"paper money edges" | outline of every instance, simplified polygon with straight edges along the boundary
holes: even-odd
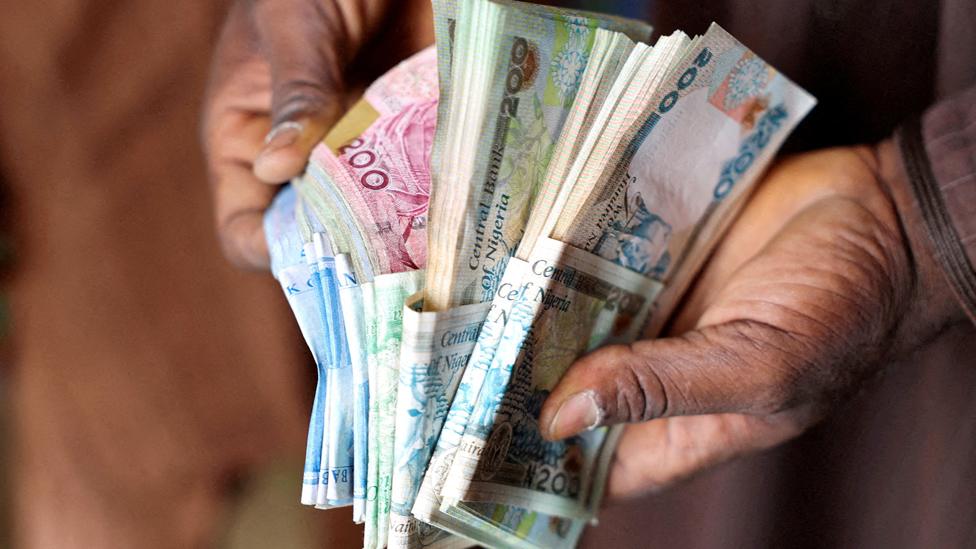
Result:
[[[482,303],[459,307],[441,312],[422,312],[422,294],[418,293],[408,299],[403,311],[403,329],[397,399],[393,478],[389,548],[431,548],[468,546],[470,542],[455,539],[444,531],[425,524],[412,517],[410,512],[455,393],[491,303]]]
[[[377,276],[373,283],[376,336],[368,341],[367,360],[376,363],[376,384],[370,386],[370,418],[368,437],[376,442],[369,447],[376,447],[375,508],[375,542],[377,547],[385,547],[388,534],[390,506],[392,486],[394,437],[396,404],[399,375],[399,360],[403,323],[403,306],[407,297],[419,291],[423,283],[424,271],[418,270]],[[367,491],[367,510],[371,507],[369,485]],[[371,518],[367,511],[367,526]]]
[[[550,239],[544,239],[529,262],[534,289],[526,293],[526,298],[515,304],[482,391],[442,493],[441,511],[465,501],[497,503],[527,508],[555,516],[591,519],[590,494],[607,430],[600,429],[559,442],[544,441],[538,428],[538,414],[549,391],[578,356],[605,343],[634,341],[641,330],[661,284],[584,251]]]
[[[508,265],[498,292],[492,302],[471,357],[466,367],[446,420],[438,438],[434,456],[430,461],[412,512],[420,520],[420,524],[431,524],[463,537],[473,539],[487,546],[499,547],[548,548],[574,545],[584,526],[582,522],[548,516],[521,508],[491,504],[469,504],[472,513],[462,509],[452,509],[450,515],[440,512],[440,491],[469,418],[481,389],[482,384],[513,304],[523,291],[519,286],[528,263],[514,258]]]
[[[366,358],[366,332],[365,321],[366,305],[363,295],[363,289],[360,285],[348,254],[336,254],[335,261],[338,291],[348,345],[352,374],[353,396],[353,521],[361,524],[365,519],[365,507],[368,464],[368,423],[369,403],[368,370]]]
[[[320,311],[325,332],[328,336],[327,359],[325,366],[327,381],[327,390],[324,404],[326,408],[322,462],[316,500],[316,508],[325,509],[344,506],[352,504],[352,483],[353,445],[352,434],[344,427],[351,422],[352,402],[342,395],[352,391],[351,367],[336,278],[335,262],[325,234],[316,231],[313,235],[312,243],[305,246],[306,258],[314,257],[315,273],[318,278],[317,290],[322,304]]]
[[[321,144],[312,151],[307,171],[318,186],[304,185],[303,194],[315,197],[316,212],[324,219],[336,218],[335,208],[346,210],[354,222],[333,227],[335,234],[353,232],[365,245],[356,250],[338,246],[336,252],[356,252],[351,256],[361,283],[371,281],[368,271],[380,274],[424,268],[426,261],[426,234],[430,179],[429,160],[435,128],[435,113],[437,106],[437,71],[434,48],[429,47],[401,62],[368,87],[364,95],[328,133]]]
[[[324,339],[328,334],[322,322],[322,304],[318,289],[319,281],[313,261],[309,261],[304,252],[304,245],[295,216],[297,204],[297,193],[293,187],[285,185],[264,215],[264,231],[268,244],[272,273],[279,282],[299,326],[301,332],[316,362],[317,376],[316,389],[310,416],[300,502],[306,505],[315,505],[317,498],[322,466],[325,423],[325,400],[327,374],[324,363],[327,359],[329,342]]]
[[[442,458],[436,463],[432,463],[424,480],[424,488],[427,492],[422,502],[419,498],[414,512],[420,516],[429,517],[429,521],[450,531],[477,540],[484,545],[502,547],[573,547],[585,524],[581,522],[549,516],[522,508],[491,504],[468,504],[465,509],[451,508],[446,515],[437,508],[439,499],[436,495],[444,467],[445,458],[453,456],[454,445],[443,446],[440,442],[456,433],[446,428],[442,431],[438,446]],[[470,372],[484,371],[487,367],[478,368],[469,362],[461,385],[470,382]],[[490,323],[486,323],[478,342],[479,347],[483,344]],[[510,289],[506,294],[511,299],[519,290]],[[453,404],[450,420],[458,421]],[[470,392],[469,401],[477,398],[477,391]],[[459,391],[455,398],[455,405],[465,392]],[[504,323],[495,321],[500,330]],[[518,265],[525,263],[515,259]],[[503,318],[502,314],[493,318]],[[512,273],[506,272],[506,278]]]
[[[560,222],[552,236],[651,277],[667,281],[683,265],[686,254],[695,249],[694,240],[703,235],[714,237],[718,234],[705,228],[724,202],[730,202],[747,192],[794,127],[814,105],[816,101],[713,22],[705,36],[688,53],[662,84],[645,117],[635,126],[606,188],[593,193],[583,208],[584,215]]]
[[[527,264],[514,258],[505,271],[499,291],[491,302],[470,358],[464,371],[437,441],[435,450],[426,470],[411,513],[423,523],[435,525],[459,536],[464,536],[492,546],[517,546],[521,543],[519,539],[499,530],[497,525],[477,519],[465,513],[457,513],[453,517],[440,512],[440,492],[468,420],[477,400],[483,381],[500,338],[513,302],[518,294],[517,283],[521,280],[523,267]],[[513,510],[503,506],[486,506],[485,514],[489,516],[517,517]],[[532,524],[531,518],[526,521],[516,520],[510,526],[512,531],[518,531],[521,524]]]
[[[477,1],[460,3],[453,46],[455,59],[466,59],[466,63],[453,63],[453,97],[441,99],[461,111],[461,88],[472,88],[478,96],[471,102],[488,105],[488,110],[472,117],[450,116],[447,124],[442,124],[433,153],[439,164],[430,211],[440,230],[430,241],[431,262],[428,266],[427,307],[436,310],[462,303],[491,300],[493,285],[501,280],[507,258],[515,252],[535,190],[545,172],[552,149],[575,96],[594,41],[594,28],[609,28],[639,39],[649,36],[651,28],[644,23],[587,12],[563,10],[522,3]],[[464,151],[464,159],[455,159],[444,150],[445,142],[462,144],[454,152]],[[497,39],[490,44],[478,42],[500,23]],[[459,200],[468,206],[459,210],[451,206]],[[489,59],[488,68],[470,68]],[[453,3],[437,2],[434,9],[445,10],[444,5]],[[472,128],[482,128],[472,134],[480,138],[471,140]],[[462,130],[456,120],[464,120]],[[450,194],[443,190],[452,185]]]

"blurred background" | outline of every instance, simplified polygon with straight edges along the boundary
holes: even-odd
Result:
[[[313,369],[280,291],[268,273],[239,272],[224,261],[216,241],[197,125],[212,49],[229,1],[223,0],[0,0],[0,543],[0,547],[359,547],[361,532],[350,524],[348,511],[318,512],[297,504]],[[589,536],[589,546],[758,547],[946,547],[946,539],[976,541],[976,513],[971,503],[976,474],[976,369],[947,359],[928,369],[913,368],[912,358],[892,367],[871,391],[803,438],[777,450],[722,467],[670,492],[607,509],[602,527]],[[851,83],[877,77],[862,65],[818,67],[833,71],[832,79],[819,81],[785,59],[804,36],[776,30],[782,47],[758,52],[816,94],[822,103],[810,124],[832,125],[842,142],[881,138],[891,131],[903,111],[862,108],[884,103],[915,111],[925,108],[935,92],[909,93],[906,86],[932,77],[930,58],[939,47],[933,34],[910,32],[938,22],[939,10],[899,11],[893,3],[883,10],[893,38],[886,68],[898,63],[901,77],[873,82],[877,93],[847,94]],[[829,31],[815,54],[842,56],[850,47],[836,44],[858,34],[866,17],[853,2],[825,2],[816,32]],[[701,32],[712,18],[721,21],[748,45],[764,43],[761,34],[725,12],[704,8],[710,2],[678,2],[686,16],[654,22],[667,33],[679,20],[689,33]],[[639,17],[650,13],[652,1],[578,1],[572,5]],[[951,356],[976,356],[976,340],[963,330],[947,334],[966,353]],[[789,3],[766,2],[763,13],[789,27]]]
[[[213,46],[228,2],[195,0],[59,1],[28,3],[4,1],[0,10],[0,183],[2,194],[0,335],[5,350],[0,354],[1,547],[313,547],[327,538],[345,548],[358,536],[345,513],[320,514],[296,504],[313,372],[276,283],[267,274],[238,272],[223,260],[216,241],[198,130],[201,103]]]

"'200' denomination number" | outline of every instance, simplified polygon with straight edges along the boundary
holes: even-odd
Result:
[[[360,175],[359,180],[360,184],[364,187],[371,190],[381,190],[385,188],[389,185],[389,176],[385,171],[377,169],[366,169],[371,167],[376,162],[377,156],[375,152],[368,150],[357,150],[365,144],[361,138],[356,138],[347,145],[340,148],[339,151],[340,155],[345,155],[347,163],[354,168],[360,170],[367,170]]]
[[[528,489],[574,498],[579,495],[581,483],[580,475],[568,473],[558,468],[546,465],[531,464],[525,477]]]

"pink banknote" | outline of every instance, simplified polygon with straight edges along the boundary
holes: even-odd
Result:
[[[425,268],[427,256],[427,215],[430,191],[430,156],[435,130],[438,98],[436,56],[432,47],[411,57],[392,69],[369,87],[363,99],[336,127],[355,128],[350,135],[359,135],[333,149],[323,143],[313,151],[311,162],[322,167],[354,213],[365,238],[383,259],[376,274]]]

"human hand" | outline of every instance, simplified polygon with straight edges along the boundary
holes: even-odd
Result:
[[[933,336],[948,323],[964,319],[924,242],[915,237],[915,219],[905,219],[910,205],[895,147],[889,142],[876,149],[864,147],[808,153],[783,160],[771,170],[715,252],[686,299],[675,320],[672,337],[601,349],[578,360],[554,389],[541,412],[540,424],[549,439],[564,438],[592,426],[629,422],[621,438],[609,477],[609,496],[635,495],[660,488],[737,455],[767,448],[799,435],[879,371],[889,357],[908,352]]]
[[[397,61],[433,41],[428,0],[241,0],[234,2],[217,46],[203,115],[203,137],[214,201],[217,232],[226,256],[240,267],[265,268],[269,260],[262,228],[262,216],[277,190],[277,185],[302,173],[310,152],[368,82]]]

